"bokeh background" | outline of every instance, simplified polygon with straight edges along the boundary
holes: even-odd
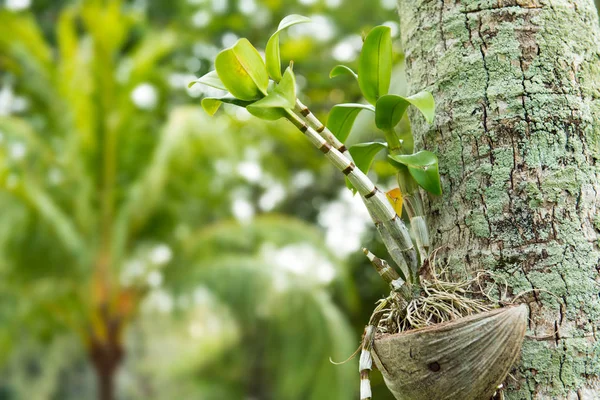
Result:
[[[314,23],[295,26],[282,36],[282,59],[294,60],[300,97],[324,121],[332,104],[361,101],[356,83],[347,77],[329,79],[330,68],[342,62],[355,68],[364,33],[377,24],[389,24],[395,37],[399,32],[394,0],[0,0],[0,399],[232,399],[329,400],[358,398],[358,360],[338,365],[357,349],[364,326],[377,300],[387,291],[361,253],[361,245],[383,255],[365,211],[344,185],[343,177],[287,123],[258,121],[242,109],[225,106],[212,118],[199,107],[202,97],[215,94],[211,88],[187,84],[213,68],[212,61],[219,50],[246,36],[261,50],[283,16],[294,13],[310,16]],[[350,140],[371,139],[373,128],[360,117]],[[401,51],[397,48],[394,92],[404,93]],[[377,373],[373,374],[374,395],[377,400],[391,399]],[[385,187],[390,173],[383,162],[375,165],[373,178]]]

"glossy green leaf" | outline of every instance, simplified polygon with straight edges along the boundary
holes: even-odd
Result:
[[[327,127],[336,137],[340,142],[344,143],[349,135],[355,120],[360,111],[367,109],[374,112],[376,110],[372,106],[355,103],[348,103],[334,106],[331,110],[327,122]]]
[[[437,195],[441,195],[442,192],[438,167],[438,160],[436,155],[429,151],[422,151],[408,155],[387,155],[393,165],[399,164],[408,167],[410,174],[421,187],[433,194]]]
[[[429,123],[433,122],[435,107],[433,96],[429,92],[423,91],[406,98],[398,95],[386,95],[382,96],[377,100],[375,121],[378,128],[384,130],[394,129],[404,115],[409,105],[412,105],[419,109]]]
[[[233,46],[220,52],[215,59],[215,65],[218,76],[226,88],[232,95],[241,100],[256,100],[266,95],[269,80],[266,67],[259,53],[246,38],[241,38]]]
[[[410,122],[406,113],[404,115],[398,124],[395,129],[396,133],[396,137],[399,139],[400,147],[397,151],[401,154],[412,154],[414,151],[414,139],[411,128]]]
[[[432,94],[426,91],[422,91],[406,98],[411,104],[421,111],[428,123],[433,123],[434,118],[435,114],[435,102]]]
[[[375,142],[369,142],[367,143],[362,143],[354,145],[349,148],[349,151],[353,159],[355,164],[360,170],[366,174],[368,172],[375,157],[379,152],[387,147],[387,143]]]
[[[279,84],[275,85],[271,90],[266,97],[251,104],[246,107],[251,114],[259,118],[267,120],[276,120],[286,116],[286,109],[294,109],[296,98],[296,88],[295,77],[291,68],[288,67],[285,72]]]
[[[343,75],[349,75],[355,78],[356,79],[358,79],[358,75],[350,68],[344,65],[336,65],[331,71],[329,75],[330,78],[332,78]]]
[[[310,18],[295,14],[284,17],[279,25],[277,30],[270,38],[267,44],[265,52],[266,66],[269,75],[274,81],[278,82],[282,79],[281,68],[281,64],[279,44],[279,35],[281,31],[291,26],[296,24],[310,22]]]
[[[273,121],[282,118],[286,117],[287,113],[284,108],[275,108],[247,107],[248,112],[256,117],[260,118],[260,119]]]
[[[213,116],[223,103],[232,104],[237,106],[244,107],[248,106],[252,102],[240,100],[236,98],[229,96],[225,96],[227,97],[215,98],[209,97],[202,99],[201,105],[206,112],[210,115]]]
[[[394,129],[403,116],[410,103],[404,97],[396,95],[384,95],[379,98],[376,103],[375,119],[376,125],[378,128],[385,131]]]
[[[362,143],[354,145],[348,149],[353,159],[355,164],[360,170],[366,174],[369,170],[376,154],[380,152],[382,149],[387,148],[387,144],[378,142],[370,142],[366,143]],[[355,195],[357,191],[346,176],[346,185]]]
[[[296,97],[296,86],[295,77],[291,68],[288,66],[279,84],[275,85],[271,91],[263,98],[255,102],[248,106],[249,112],[251,108],[275,108],[292,109],[295,107]]]
[[[188,84],[188,88],[190,88],[197,83],[199,83],[219,89],[227,91],[227,89],[217,74],[216,70],[213,70],[204,75],[196,80]]]
[[[388,92],[391,79],[392,61],[392,52],[391,29],[386,26],[379,26],[372,29],[366,37],[359,57],[358,76],[358,82],[363,95],[369,103],[375,105],[379,97],[384,95]]]

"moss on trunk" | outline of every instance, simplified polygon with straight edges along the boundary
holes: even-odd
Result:
[[[402,43],[406,53],[407,73],[412,93],[426,88],[434,94],[438,109],[434,126],[429,126],[416,114],[411,116],[414,132],[425,148],[438,152],[445,195],[429,201],[434,247],[450,246],[441,250],[447,263],[457,268],[470,270],[487,269],[506,279],[513,295],[532,288],[548,290],[560,298],[564,309],[551,294],[539,293],[531,304],[530,334],[546,340],[525,339],[521,363],[508,382],[507,399],[600,399],[600,358],[596,330],[600,319],[599,250],[600,230],[600,173],[597,163],[600,153],[600,34],[593,0],[494,0],[467,1],[399,0]]]

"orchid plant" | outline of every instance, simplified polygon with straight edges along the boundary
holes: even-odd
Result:
[[[345,74],[355,77],[367,104],[338,104],[331,109],[326,125],[320,122],[310,110],[298,99],[292,61],[282,74],[279,44],[280,33],[292,25],[309,22],[308,18],[298,15],[289,15],[283,19],[266,44],[264,61],[256,48],[245,38],[239,39],[232,47],[222,50],[215,58],[215,69],[191,84],[200,83],[229,92],[224,96],[217,98],[203,98],[202,106],[211,116],[224,103],[246,108],[249,113],[264,120],[287,119],[346,176],[349,188],[360,195],[391,257],[398,266],[397,270],[365,249],[365,253],[380,274],[390,285],[398,300],[406,302],[419,295],[420,273],[431,248],[420,188],[434,195],[441,195],[441,188],[437,157],[434,153],[424,150],[415,152],[413,138],[406,110],[413,105],[431,124],[435,110],[433,96],[425,91],[406,97],[388,93],[390,85],[392,69],[392,41],[390,27],[378,25],[366,35],[359,58],[357,72],[346,66],[338,65],[330,72],[330,78]],[[367,176],[375,157],[382,151],[387,151],[387,162],[396,169],[398,187],[384,194]],[[348,149],[345,144],[357,116],[361,112],[370,113],[384,141],[355,144]],[[361,381],[361,399],[369,399],[371,395],[368,373],[372,363],[370,351],[379,316],[376,311],[366,329],[360,361]],[[402,218],[403,211],[410,224],[410,231]]]

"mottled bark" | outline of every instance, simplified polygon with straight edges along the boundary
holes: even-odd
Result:
[[[438,104],[435,125],[429,126],[416,114],[411,115],[414,132],[423,147],[439,153],[444,195],[429,202],[430,223],[435,247],[443,246],[444,262],[459,270],[489,270],[507,281],[511,296],[533,288],[550,291],[557,296],[564,307],[551,295],[539,292],[531,304],[531,319],[528,333],[540,338],[525,340],[521,361],[508,382],[507,399],[600,399],[600,358],[596,330],[600,320],[599,278],[600,186],[598,161],[600,140],[600,34],[593,0],[483,0],[477,1],[435,0],[400,0],[399,8],[402,42],[406,55],[408,79],[412,91],[431,90]]]

